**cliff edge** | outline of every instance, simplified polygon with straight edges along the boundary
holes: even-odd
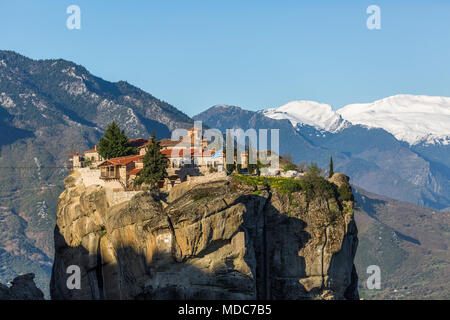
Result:
[[[183,183],[173,188],[167,197],[141,191],[123,202],[112,202],[107,190],[100,186],[85,186],[66,179],[66,189],[59,197],[55,235],[55,260],[52,273],[51,290],[52,299],[358,299],[356,271],[353,262],[358,242],[357,231],[353,216],[353,198],[347,176],[336,174],[329,181],[319,177],[307,177],[303,179],[238,176],[222,177],[202,183]],[[69,289],[67,268],[72,265],[79,266],[81,271],[81,289]]]
[[[38,288],[34,282],[35,275],[32,273],[28,273],[17,277],[11,282],[11,286],[0,284],[0,300],[44,300],[44,295],[42,291]]]

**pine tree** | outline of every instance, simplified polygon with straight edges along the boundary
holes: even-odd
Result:
[[[333,161],[332,156],[330,156],[329,171],[329,178],[331,178],[333,176],[334,172]]]
[[[104,137],[100,138],[98,152],[104,159],[108,159],[118,157],[130,155],[137,154],[137,150],[130,146],[128,138],[123,130],[113,121],[107,128],[104,134]]]
[[[138,176],[135,180],[135,184],[139,185],[143,183],[150,185],[151,189],[156,189],[158,182],[165,179],[168,175],[166,169],[168,163],[168,159],[161,153],[160,148],[160,144],[156,137],[153,131],[150,144],[146,148],[146,153],[143,159],[143,167]]]

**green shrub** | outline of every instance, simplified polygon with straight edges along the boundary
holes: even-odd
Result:
[[[312,175],[315,175],[320,176],[322,173],[322,169],[318,167],[317,163],[311,162],[310,166],[307,168],[307,172]]]
[[[210,166],[208,171],[210,172],[208,173],[213,173],[218,172],[218,169],[215,167],[214,166]]]
[[[99,234],[100,238],[104,237],[107,233],[106,231],[106,227],[103,225],[101,225],[101,230],[100,228]]]
[[[334,213],[330,210],[327,213],[327,219],[329,224],[332,224],[334,222],[335,218],[336,218]]]
[[[82,164],[83,167],[90,167],[92,165],[92,161],[91,159],[87,159],[83,161]]]
[[[330,182],[322,177],[313,173],[308,173],[300,180],[302,183],[302,188],[306,193],[308,201],[315,197],[321,197],[327,199],[334,197],[335,193],[333,188]]]
[[[280,192],[285,193],[290,193],[301,190],[301,186],[299,181],[291,178],[277,177],[268,177],[254,176],[234,175],[234,178],[241,182],[246,183],[252,185],[255,189],[260,185],[279,190]]]
[[[342,184],[338,189],[338,191],[339,197],[341,201],[353,201],[354,199],[354,198],[351,187],[349,184]]]
[[[283,177],[270,177],[252,176],[234,175],[234,178],[240,182],[249,184],[256,188],[261,185],[268,187],[272,189],[276,189],[282,193],[290,195],[295,192],[305,191],[310,198],[316,195],[323,195],[329,198],[335,194],[330,183],[324,178],[317,176],[306,177],[305,179],[301,180]]]
[[[296,166],[293,164],[286,164],[288,165],[284,166],[283,171],[286,172],[292,170],[297,170],[297,166]]]
[[[236,168],[236,167],[234,163],[230,164],[226,164],[226,170],[230,175]]]
[[[64,180],[64,184],[67,185],[73,185],[75,183],[76,179],[74,177],[70,176],[66,177]]]

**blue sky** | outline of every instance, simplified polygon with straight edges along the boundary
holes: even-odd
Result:
[[[0,1],[0,49],[13,50],[32,58],[63,58],[85,66],[92,73],[110,81],[125,80],[172,104],[189,115],[194,115],[215,104],[231,104],[253,110],[279,106],[291,100],[306,99],[330,104],[336,109],[350,103],[367,102],[400,93],[450,96],[450,1],[359,0],[273,1],[258,0],[234,1],[102,1],[73,0],[5,1]],[[66,29],[67,8],[71,3],[81,7],[81,30]],[[374,3],[381,8],[381,30],[368,30],[366,8]]]

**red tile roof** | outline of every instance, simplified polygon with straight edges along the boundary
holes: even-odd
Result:
[[[162,139],[160,142],[160,146],[163,147],[175,146],[184,140],[181,139],[181,138],[177,140],[166,139]]]
[[[109,163],[117,166],[126,165],[130,163],[131,162],[137,161],[143,158],[145,156],[141,155],[133,155],[129,156],[126,156],[114,158],[109,159],[105,161],[98,165],[100,166],[105,165],[103,164]]]
[[[98,150],[98,148],[96,144],[93,149],[90,149],[83,152],[84,153],[88,153],[97,152]]]
[[[215,152],[215,150],[204,150],[203,155],[204,157],[208,157],[212,156]]]
[[[193,155],[194,151],[193,149],[175,149],[171,150],[162,150],[161,153],[168,158],[176,157],[180,157],[189,156]]]
[[[183,139],[176,140],[166,139],[162,139],[160,142],[160,147],[166,147],[175,146],[181,142],[182,140]],[[138,149],[144,148],[145,147],[151,144],[151,141],[147,141],[147,142],[138,147]]]
[[[143,169],[141,168],[136,168],[127,172],[128,175],[136,175]]]
[[[177,145],[180,141],[181,143],[181,139],[179,140],[164,139],[160,140],[160,147],[164,147],[173,146]],[[138,147],[138,149],[144,148],[145,147],[151,144],[151,141],[147,141],[147,142]]]
[[[180,149],[166,150],[162,150],[161,153],[167,157],[169,158],[174,157],[183,157],[183,151],[186,156],[196,156],[195,154],[195,150],[194,148],[190,148],[188,149]],[[202,156],[207,157],[213,156],[212,155],[216,152],[213,150],[203,150],[202,152]]]

